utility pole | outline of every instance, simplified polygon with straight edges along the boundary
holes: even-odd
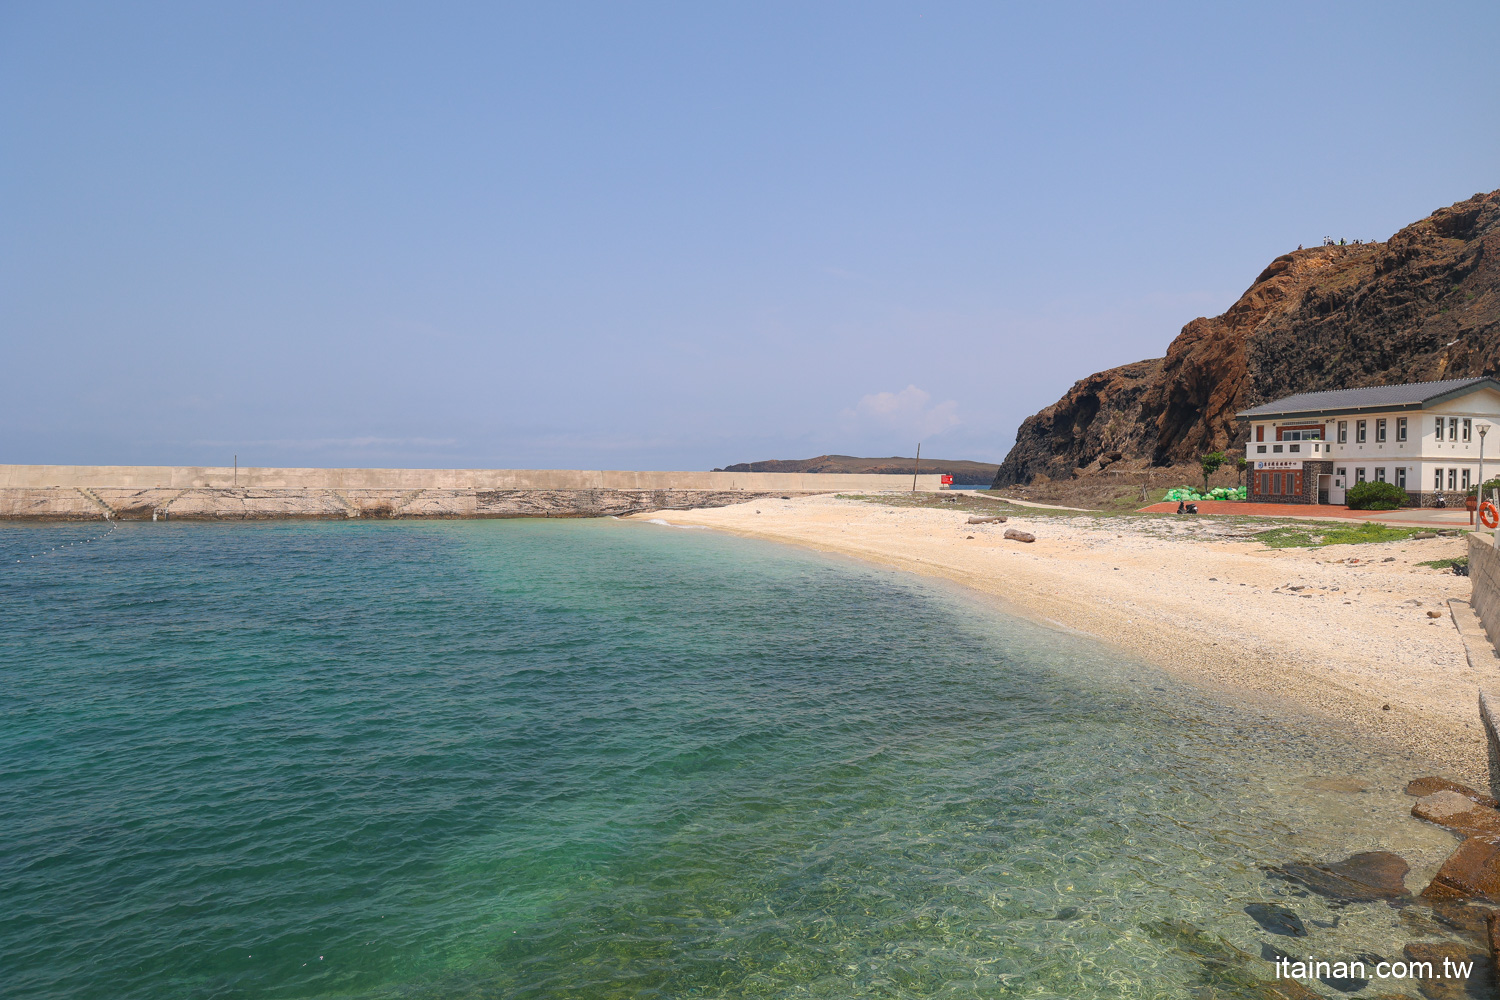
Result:
[[[914,468],[912,492],[915,492],[917,488],[917,476],[920,460],[920,441],[917,446],[916,457],[914,464]]]
[[[237,489],[237,452],[234,456],[234,485]]]

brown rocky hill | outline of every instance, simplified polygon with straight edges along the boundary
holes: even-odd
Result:
[[[1226,313],[1188,322],[1161,358],[1133,363],[1081,379],[1056,403],[1025,420],[993,483],[997,487],[1092,474],[1112,465],[1118,469],[1192,464],[1200,454],[1245,443],[1235,412],[1298,392],[1500,373],[1500,190],[1446,207],[1396,233],[1385,243],[1315,247],[1278,256]]]
[[[838,455],[824,455],[804,460],[771,460],[731,465],[714,471],[741,472],[848,473],[873,474],[912,474],[915,459],[903,457],[877,458],[861,458]],[[959,460],[930,459],[925,457],[920,460],[920,472],[927,474],[948,474],[954,476],[957,483],[987,483],[994,479],[999,467],[994,464]]]

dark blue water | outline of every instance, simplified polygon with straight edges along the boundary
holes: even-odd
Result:
[[[33,998],[302,997],[1186,996],[1205,969],[1173,920],[1255,951],[1257,929],[1240,908],[1275,892],[1257,866],[1288,853],[1363,846],[1301,782],[1342,766],[1397,786],[1399,768],[1324,736],[1208,705],[1103,647],[1002,616],[910,578],[707,532],[621,522],[504,521],[420,523],[129,524],[95,543],[97,525],[0,528],[0,994]]]

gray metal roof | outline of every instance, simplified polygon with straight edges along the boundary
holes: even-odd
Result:
[[[1261,418],[1297,415],[1307,416],[1366,410],[1393,410],[1420,409],[1483,387],[1500,388],[1500,381],[1490,377],[1476,377],[1303,393],[1276,400],[1238,413],[1240,418]]]

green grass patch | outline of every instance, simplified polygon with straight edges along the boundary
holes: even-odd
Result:
[[[1279,527],[1257,533],[1254,537],[1270,548],[1303,547],[1318,547],[1340,544],[1380,543],[1407,540],[1418,531],[1426,529],[1393,527],[1373,522],[1362,522],[1357,527],[1331,522],[1307,522],[1302,524]]]
[[[1442,559],[1427,561],[1416,563],[1416,565],[1430,567],[1437,569],[1451,569],[1455,566],[1463,567],[1467,567],[1468,563],[1467,557],[1455,557],[1457,558]]]

